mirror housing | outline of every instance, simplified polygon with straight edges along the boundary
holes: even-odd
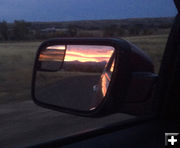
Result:
[[[134,111],[131,106],[132,106],[132,102],[136,105],[137,102],[143,102],[148,97],[147,95],[151,94],[152,86],[154,82],[157,77],[154,73],[154,66],[150,58],[141,50],[129,42],[125,40],[119,39],[92,38],[66,38],[62,39],[54,39],[48,40],[42,43],[39,48],[36,55],[35,60],[33,71],[32,83],[31,94],[32,92],[32,97],[35,103],[43,107],[62,112],[83,116],[92,116],[90,117],[102,116],[113,113],[118,112],[124,112],[133,113]],[[55,46],[58,45],[91,45],[106,46],[110,46],[114,47],[115,51],[113,56],[115,60],[111,78],[109,81],[109,86],[102,102],[97,108],[87,111],[81,111],[74,109],[65,108],[54,105],[40,101],[36,98],[35,93],[36,74],[38,70],[47,71],[49,69],[39,69],[38,61],[41,51],[45,49],[50,46]],[[138,87],[142,88],[146,88],[146,95],[141,93],[136,97],[142,96],[137,100],[133,102],[133,96],[127,94],[133,93],[130,91],[135,91]],[[137,113],[138,115],[141,111],[141,107]],[[60,69],[61,66],[60,65],[58,70]],[[140,80],[142,83],[139,84]],[[129,105],[129,101],[130,103],[130,108]],[[63,60],[61,64],[62,66]],[[63,59],[64,60],[64,54]]]

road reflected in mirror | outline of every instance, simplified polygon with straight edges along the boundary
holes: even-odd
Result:
[[[54,45],[56,46],[47,47],[46,53],[41,53],[38,61],[50,61],[48,62],[57,61],[62,58],[62,54],[65,48],[65,54],[64,61],[62,67],[58,71],[54,72],[41,71],[37,71],[36,77],[35,92],[36,99],[41,102],[47,104],[64,108],[73,109],[81,111],[86,111],[95,109],[98,105],[102,102],[107,90],[110,80],[106,81],[104,80],[103,76],[106,72],[107,75],[107,69],[112,72],[112,68],[106,67],[109,65],[110,59],[115,49],[111,46],[79,45]]]

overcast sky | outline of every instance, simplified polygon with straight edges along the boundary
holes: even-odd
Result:
[[[175,16],[176,10],[174,5],[173,0],[0,0],[0,21],[5,20],[9,22],[16,20],[21,20],[23,19],[27,21],[59,21],[80,20],[84,20],[105,19],[120,19],[125,18],[148,17],[160,17]]]

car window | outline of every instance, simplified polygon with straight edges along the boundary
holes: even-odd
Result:
[[[0,147],[22,147],[39,143],[57,138],[66,137],[77,133],[95,129],[119,122],[135,119],[135,115],[124,113],[118,113],[99,118],[81,117],[54,111],[37,106],[32,100],[30,91],[31,87],[32,71],[37,48],[44,40],[52,38],[80,37],[97,37],[104,38],[108,37],[125,39],[131,42],[141,49],[151,57],[155,66],[155,73],[158,73],[163,53],[174,18],[177,12],[172,0],[154,0],[150,1],[138,0],[101,0],[97,1],[85,0],[43,0],[37,1],[33,0],[29,1],[13,0],[2,0],[0,7],[1,16],[0,19],[0,131],[1,135],[0,142]],[[105,75],[104,92],[106,92],[109,79],[111,77],[116,61],[113,59],[104,71]]]

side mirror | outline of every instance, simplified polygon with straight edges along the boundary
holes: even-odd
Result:
[[[137,83],[146,77],[148,73],[148,78],[146,87],[150,87],[153,85],[148,82],[154,82],[154,75],[149,76],[153,71],[153,65],[150,59],[139,49],[127,41],[118,39],[80,39],[54,39],[43,42],[39,48],[35,60],[32,82],[32,96],[35,103],[43,107],[68,113],[84,116],[95,116],[104,115],[108,113],[117,112],[117,105],[122,105],[125,100],[129,100],[133,102],[131,95],[127,95],[133,90],[132,87],[137,80]],[[136,101],[142,101],[146,95],[139,94],[142,96]],[[139,78],[138,72],[143,77]],[[149,91],[145,92],[149,94]],[[144,85],[139,87],[144,87]]]

